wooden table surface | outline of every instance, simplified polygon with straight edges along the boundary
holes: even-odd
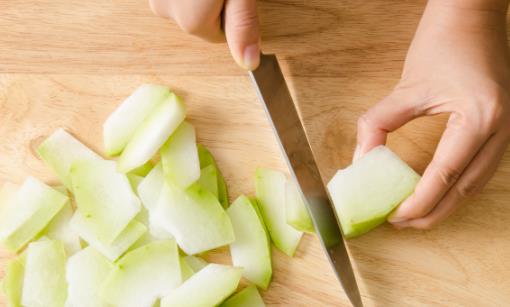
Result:
[[[172,23],[152,16],[146,1],[0,0],[0,184],[8,180],[20,183],[30,173],[50,183],[55,180],[34,153],[36,145],[57,127],[65,127],[97,151],[102,152],[101,124],[118,103],[141,83],[151,82],[169,85],[186,100],[191,122],[197,126],[199,140],[211,148],[227,178],[232,196],[254,192],[253,175],[257,165],[286,170],[271,130],[246,74],[233,63],[224,44],[211,45],[183,34]],[[278,55],[295,100],[299,105],[325,180],[329,180],[337,169],[349,164],[355,143],[357,117],[386,94],[398,80],[406,51],[426,1],[378,0],[365,1],[329,0],[267,0],[259,2],[264,50]],[[504,157],[498,172],[482,194],[468,201],[461,210],[438,228],[430,231],[396,230],[386,225],[362,237],[348,242],[363,298],[367,306],[502,306],[510,303],[510,149]],[[290,259],[278,251],[274,252],[274,281],[263,296],[269,306],[348,306],[347,299],[333,275],[316,239],[307,234],[294,258]],[[391,135],[388,145],[421,173],[430,159],[445,123],[445,116],[417,120]],[[210,256],[217,261],[229,261],[223,250]],[[0,251],[0,264],[11,256]]]

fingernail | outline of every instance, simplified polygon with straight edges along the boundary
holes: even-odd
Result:
[[[260,49],[258,44],[253,44],[246,47],[245,48],[243,54],[243,67],[248,70],[253,70],[257,68],[259,64],[260,58]]]
[[[357,144],[354,152],[352,162],[354,162],[359,159],[359,158],[361,151],[361,146],[358,144]]]

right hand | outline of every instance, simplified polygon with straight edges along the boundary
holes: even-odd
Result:
[[[163,17],[172,19],[186,32],[212,42],[222,42],[226,40],[233,57],[242,68],[249,70],[253,70],[259,65],[260,47],[260,33],[256,5],[256,0],[149,0],[151,8],[156,15]]]

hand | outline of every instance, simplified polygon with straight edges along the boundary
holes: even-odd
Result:
[[[225,37],[233,57],[240,66],[248,70],[253,70],[259,65],[260,47],[260,39],[259,26],[256,7],[256,0],[149,0],[152,9],[155,14],[159,16],[172,19],[186,32],[197,36],[212,42],[223,42]],[[222,27],[224,27],[224,33]]]
[[[416,117],[447,113],[451,115],[432,160],[426,169],[414,193],[387,219],[398,228],[410,227],[427,230],[450,216],[459,206],[462,199],[480,192],[492,176],[510,141],[510,63],[506,35],[506,12],[508,1],[492,0],[430,0],[421,21],[407,56],[401,80],[391,94],[378,103],[358,120],[358,145],[355,158],[386,141],[387,133],[392,132]]]

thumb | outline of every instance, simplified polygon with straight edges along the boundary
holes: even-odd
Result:
[[[224,23],[226,38],[233,57],[240,66],[248,70],[254,70],[259,65],[260,57],[260,33],[256,5],[256,0],[226,0],[224,12]]]
[[[411,102],[414,96],[397,89],[370,109],[358,119],[357,144],[353,159],[354,161],[375,147],[386,143],[387,134],[399,128],[411,120],[418,116],[416,109]]]

